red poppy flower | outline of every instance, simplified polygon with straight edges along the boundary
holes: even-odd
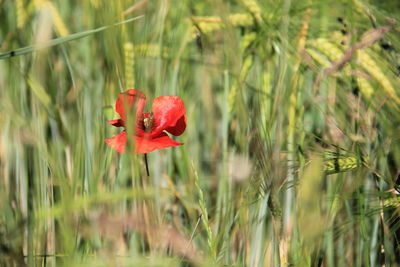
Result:
[[[135,117],[134,139],[135,143],[136,153],[147,153],[157,149],[161,149],[169,147],[178,146],[184,144],[175,141],[168,136],[166,132],[176,136],[182,135],[186,127],[186,113],[183,101],[177,96],[162,96],[155,98],[152,107],[152,112],[148,113],[142,113],[146,102],[146,97],[143,92],[133,89],[131,89],[123,93],[120,93],[116,102],[116,112],[120,115],[120,119],[108,121],[108,123],[116,127],[126,127],[127,114]],[[110,138],[105,140],[107,144],[119,153],[124,153],[127,145],[127,133],[126,130]]]

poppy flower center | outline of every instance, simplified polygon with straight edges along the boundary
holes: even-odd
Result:
[[[154,116],[155,115],[151,112],[149,117],[144,118],[143,121],[144,127],[146,132],[150,132],[153,126]]]

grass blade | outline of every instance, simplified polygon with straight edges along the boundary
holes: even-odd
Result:
[[[89,30],[72,34],[62,37],[54,39],[44,44],[36,45],[29,46],[10,51],[6,53],[0,55],[0,60],[22,55],[34,52],[35,51],[50,47],[56,46],[64,43],[83,38],[93,34],[98,33],[116,26],[122,25],[142,18],[145,16],[141,15],[136,17],[121,21],[117,23],[110,25],[104,26],[91,30]]]

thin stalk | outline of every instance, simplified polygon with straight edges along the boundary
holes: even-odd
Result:
[[[33,266],[34,262],[34,239],[33,235],[34,229],[34,203],[33,205],[34,199],[34,180],[33,161],[34,163],[32,154],[33,156],[32,147],[26,150],[28,150],[28,174],[27,179],[28,189],[27,208],[28,206],[27,213],[27,240],[28,266]]]
[[[146,173],[148,178],[150,175],[149,171],[148,162],[147,153],[144,154],[144,158],[146,169]]]
[[[269,192],[267,192],[260,201],[258,211],[257,225],[255,227],[254,236],[252,240],[250,254],[250,266],[262,266],[264,261],[264,257],[263,252],[265,249],[265,243],[263,237],[264,236],[265,220],[268,210],[268,206]]]
[[[280,58],[279,65],[279,79],[278,84],[282,91],[281,94],[286,90],[284,82],[287,69],[287,49],[288,43],[287,39],[288,35],[289,17],[289,12],[291,5],[291,0],[285,0],[284,3],[282,24],[280,30],[283,42],[282,43],[282,54]],[[294,179],[293,166],[289,166],[293,161],[294,131],[293,126],[295,117],[293,112],[294,110],[293,103],[295,103],[295,97],[297,94],[297,88],[293,87],[290,99],[289,117],[288,136],[288,163],[287,183],[293,183]],[[289,229],[294,191],[294,187],[289,187],[287,191],[285,196],[284,217],[284,227],[285,233],[289,233]],[[281,121],[282,118],[277,118]]]
[[[205,202],[204,197],[203,191],[200,186],[199,181],[199,179],[197,171],[194,166],[194,162],[192,160],[192,169],[194,173],[195,179],[195,187],[196,187],[199,199],[198,203],[201,211],[201,217],[205,228],[207,233],[207,242],[209,249],[210,255],[214,262],[217,260],[217,255],[214,236],[208,219],[208,213]]]
[[[294,189],[291,185],[293,184],[295,177],[295,167],[294,163],[296,158],[295,152],[296,144],[296,132],[295,134],[297,114],[298,98],[299,76],[295,74],[298,72],[301,62],[301,54],[304,50],[308,31],[309,23],[311,16],[311,11],[309,8],[306,12],[304,22],[298,36],[298,42],[297,51],[299,56],[293,68],[292,89],[289,99],[288,126],[287,148],[288,150],[288,166],[287,181],[290,185],[290,187],[287,191],[285,197],[284,220],[284,230],[286,234],[289,234],[291,226],[291,216],[292,204],[294,196]],[[286,3],[289,10],[290,8],[290,0]]]

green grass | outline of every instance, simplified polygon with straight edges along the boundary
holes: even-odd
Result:
[[[0,0],[0,266],[363,266],[395,266],[400,262],[399,201],[395,190],[400,171],[400,43],[399,32],[400,7],[391,2],[351,0],[336,1],[314,0],[290,1],[223,0],[85,1]],[[150,176],[147,178],[143,155],[118,154],[103,142],[120,131],[106,122],[119,117],[113,107],[118,94],[132,87],[142,90],[147,96],[147,111],[155,97],[162,95],[178,95],[185,103],[188,125],[184,134],[176,138],[183,146],[154,151],[148,154]],[[351,47],[358,47],[344,65],[329,71]],[[140,2],[135,11],[123,12]],[[388,32],[380,35],[379,30],[387,26]]]

